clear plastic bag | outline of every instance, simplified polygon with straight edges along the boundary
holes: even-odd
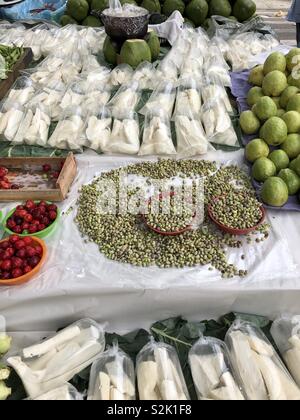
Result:
[[[189,395],[183,375],[178,356],[175,349],[173,347],[163,343],[157,343],[153,341],[143,347],[137,357],[137,380],[140,400],[166,400],[180,401],[189,400]]]
[[[235,147],[238,145],[238,138],[234,128],[230,117],[222,101],[217,99],[205,103],[205,104],[202,108],[202,120],[208,140],[212,143]]]
[[[140,100],[141,96],[141,92],[139,88],[139,84],[138,81],[132,81],[128,84],[122,85],[118,91],[113,97],[108,104],[108,106],[112,111],[112,115],[117,118],[127,112],[134,112]]]
[[[99,28],[85,27],[81,29],[80,28],[79,33],[80,37],[84,39],[88,45],[89,49],[91,53],[96,55],[97,54],[103,50],[103,46],[106,36],[106,32],[105,34],[104,28]]]
[[[176,155],[176,150],[173,143],[172,138],[169,116],[161,112],[155,113],[150,112],[146,115],[145,119],[145,123],[143,137],[143,141],[138,155]]]
[[[231,360],[236,371],[240,378],[245,392],[249,400],[300,400],[300,391],[281,361],[275,350],[262,331],[256,325],[237,319],[227,333],[225,341],[230,351]]]
[[[104,353],[101,356],[97,361],[93,363],[91,370],[88,393],[88,400],[108,400],[112,401],[117,400],[136,400],[135,383],[135,374],[134,365],[129,356],[119,349],[117,345],[115,345]]]
[[[101,84],[101,85],[97,86],[97,85],[88,92],[85,96],[84,100],[82,104],[83,108],[87,110],[87,112],[91,113],[92,114],[97,114],[99,109],[105,106],[106,106],[110,99],[111,95],[111,91],[107,88]]]
[[[64,110],[70,107],[75,106],[80,106],[84,100],[86,94],[88,90],[88,86],[86,82],[80,79],[77,79],[79,80],[74,81],[67,89],[64,95],[61,100],[60,105],[61,109]]]
[[[182,115],[177,115],[175,118],[175,126],[177,142],[177,153],[182,156],[189,157],[193,156],[202,155],[207,153],[210,145],[206,138],[200,118],[196,118],[192,116]]]
[[[300,387],[300,315],[285,315],[275,320],[273,324],[271,329],[271,333],[283,359],[285,362],[289,370],[299,387]]]
[[[86,112],[82,107],[78,106],[79,107],[71,107],[66,109],[63,114],[48,142],[51,147],[62,149],[74,150],[81,151],[83,146],[86,145],[86,134],[85,130],[87,117]]]
[[[228,95],[224,86],[217,80],[212,77],[205,77],[201,88],[201,93],[204,105],[207,102],[215,101],[216,100],[220,101],[224,104],[226,109],[228,113],[232,113],[233,111]]]
[[[160,63],[157,68],[156,73],[156,78],[157,82],[156,86],[160,86],[159,85],[164,82],[167,83],[167,82],[175,84],[177,82],[178,78],[178,71],[177,67],[172,59],[170,59],[168,55],[160,62]]]
[[[127,64],[121,64],[113,69],[110,74],[109,83],[111,87],[117,87],[121,85],[129,83],[131,81],[133,74],[133,69]]]
[[[230,69],[228,65],[224,59],[221,51],[218,46],[210,46],[210,48],[208,49],[204,58],[204,64],[203,69],[204,73],[210,78],[216,81],[221,85],[228,87],[231,87],[231,79],[229,71]]]
[[[25,113],[16,135],[13,141],[14,144],[20,144],[24,143],[30,145],[36,145],[46,147],[47,143],[51,120],[46,111],[42,106],[37,106],[35,107],[26,109]]]
[[[223,341],[210,337],[201,337],[193,346],[189,353],[189,362],[197,394],[199,400],[243,400],[245,399],[242,393],[237,379],[231,366],[228,349]]]
[[[63,97],[65,93],[65,86],[59,82],[54,83],[49,85],[49,87],[45,87],[37,92],[37,94],[29,101],[28,106],[29,108],[36,107],[41,107],[46,110],[46,112],[50,117],[54,121],[58,121],[61,115],[61,109],[60,104]]]
[[[163,81],[158,86],[152,93],[148,101],[142,108],[139,112],[140,114],[145,115],[152,112],[161,112],[167,115],[171,118],[173,112],[174,104],[176,96],[176,86],[173,82]]]
[[[111,134],[110,141],[106,143],[102,149],[104,153],[115,154],[124,154],[135,155],[139,152],[140,146],[140,135],[139,122],[137,114],[133,112],[129,112],[114,118],[113,123]]]
[[[8,141],[13,141],[16,135],[22,120],[25,112],[24,107],[17,103],[9,101],[7,101],[1,106],[0,117],[0,136],[3,140]]]
[[[111,137],[111,133],[112,119],[110,111],[106,108],[102,108],[97,114],[91,115],[89,116],[86,129],[87,147],[88,147],[100,153],[105,149],[106,144],[109,144]]]
[[[189,79],[184,79],[180,80],[180,84],[177,90],[176,101],[175,108],[173,116],[178,116],[176,115],[185,116],[193,116],[198,119],[201,114],[201,104],[202,106],[201,100],[200,87],[196,80],[188,78]]]
[[[83,398],[82,394],[77,391],[75,387],[68,383],[65,384],[57,388],[51,390],[33,399],[36,401],[78,401],[83,400]],[[32,400],[29,397],[28,400]]]
[[[57,388],[63,385],[70,380],[77,374],[97,360],[105,348],[105,336],[103,328],[93,320],[87,319],[83,319],[71,325],[43,341],[32,346],[23,349],[20,355],[8,358],[8,364],[13,367],[21,379],[29,397],[33,399],[47,392]]]
[[[153,64],[152,64],[148,62],[142,62],[136,69],[133,75],[132,80],[137,81],[139,84],[139,88],[142,90],[154,90],[156,86],[157,81],[156,80],[156,70]]]
[[[21,106],[26,104],[33,96],[35,92],[35,85],[31,79],[27,77],[23,76],[18,78],[6,96],[3,101],[11,101],[20,104]]]

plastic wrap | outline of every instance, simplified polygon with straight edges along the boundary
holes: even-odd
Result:
[[[17,133],[19,127],[24,116],[24,111],[25,113],[24,107],[15,102],[7,101],[2,105],[0,113],[0,137],[4,140],[9,141],[13,141],[15,136]]]
[[[126,113],[114,117],[111,135],[109,142],[106,142],[102,149],[104,153],[117,154],[124,154],[135,155],[139,152],[140,146],[140,135],[139,122],[138,117],[136,113],[132,112]]]
[[[189,353],[189,362],[197,394],[199,400],[243,400],[245,399],[241,391],[241,388],[230,363],[229,353],[225,343],[215,338],[209,337],[201,337],[193,346]]]
[[[8,364],[13,367],[21,379],[29,397],[33,399],[47,392],[60,387],[70,380],[77,374],[97,360],[105,348],[105,335],[102,327],[94,321],[89,319],[83,319],[62,330],[58,333],[37,344],[23,349],[21,353],[17,356],[8,358]]]
[[[176,151],[172,139],[170,123],[169,116],[161,112],[155,113],[150,112],[146,115],[145,119],[145,123],[143,137],[143,141],[138,155],[175,155]]]
[[[65,384],[57,388],[51,390],[33,399],[33,400],[38,401],[76,401],[83,400],[83,398],[82,394],[77,391],[75,387],[68,383]],[[29,397],[28,400],[32,400]]]
[[[199,85],[195,79],[190,79],[186,79],[180,80],[180,84],[177,90],[175,109],[173,116],[182,115],[190,116],[191,115],[197,118],[201,115],[201,97]]]
[[[98,113],[89,116],[86,129],[87,147],[88,147],[100,153],[104,151],[106,145],[109,144],[111,137],[111,133],[112,119],[110,111],[106,108],[102,108]]]
[[[79,107],[71,107],[66,109],[63,114],[55,129],[48,142],[50,146],[55,148],[81,151],[83,146],[87,143],[85,130],[87,117],[86,112],[82,107],[78,106]]]
[[[178,79],[178,69],[173,60],[169,58],[168,54],[160,63],[157,68],[156,72],[156,76],[157,86],[164,82],[176,83]]]
[[[173,110],[175,100],[176,96],[176,86],[173,82],[163,81],[158,86],[152,93],[148,101],[142,108],[139,112],[140,114],[145,115],[150,112],[161,112],[167,115],[171,118]]]
[[[205,104],[202,108],[202,120],[208,140],[213,143],[218,144],[234,147],[238,146],[238,138],[233,126],[231,119],[222,101],[217,99],[205,103]]]
[[[283,359],[285,362],[290,372],[298,385],[300,387],[300,316],[285,315],[275,320],[273,324],[271,329],[271,333]]]
[[[203,101],[204,104],[211,101],[218,100],[222,102],[225,106],[227,112],[232,113],[233,111],[228,95],[224,86],[213,79],[215,78],[208,78],[208,77],[204,79],[203,84],[201,88],[201,93]]]
[[[91,88],[85,96],[83,101],[82,106],[85,109],[90,113],[94,114],[98,112],[99,109],[107,105],[111,96],[111,91],[107,88],[101,84],[97,85],[97,84]]]
[[[46,109],[41,106],[37,106],[35,107],[26,109],[21,123],[19,127],[16,135],[13,141],[14,144],[20,144],[25,143],[29,145],[36,145],[46,147],[47,143],[51,120],[48,114]]]
[[[88,400],[136,400],[135,383],[135,374],[134,365],[130,357],[118,348],[118,346],[114,346],[101,355],[101,356],[97,361],[93,363],[91,370],[88,393]]]
[[[113,69],[110,74],[109,83],[111,87],[117,87],[121,85],[129,83],[131,81],[133,73],[133,69],[127,64],[121,64]]]
[[[65,86],[59,82],[54,83],[49,85],[49,87],[45,87],[37,92],[35,96],[29,101],[28,106],[29,108],[33,107],[37,107],[39,106],[46,110],[47,113],[53,121],[58,121],[61,116],[61,109],[60,104],[65,92]]]
[[[157,82],[156,74],[156,70],[153,64],[146,62],[142,62],[136,69],[133,75],[132,80],[137,81],[139,84],[139,88],[142,90],[154,90],[156,86]]]
[[[60,105],[63,111],[64,110],[68,108],[74,106],[80,106],[85,99],[85,95],[89,89],[87,82],[80,79],[79,79],[75,81],[67,88],[67,89],[64,95],[61,100]]]
[[[35,86],[33,82],[30,78],[23,76],[18,78],[6,96],[3,101],[11,101],[17,103],[21,105],[25,105],[33,96],[35,92]]]
[[[219,47],[213,45],[208,48],[204,57],[204,62],[203,69],[204,73],[210,78],[216,81],[220,84],[227,87],[231,87],[231,79],[229,71],[230,69],[228,65],[224,59],[221,51]]]
[[[188,157],[206,154],[209,148],[209,143],[206,138],[200,118],[196,118],[192,116],[182,115],[177,115],[175,118],[175,126],[177,142],[177,153],[182,156]]]
[[[137,380],[140,400],[169,400],[180,401],[189,400],[189,396],[176,350],[173,347],[163,343],[157,343],[153,341],[143,347],[137,357]]]
[[[97,54],[103,50],[103,46],[106,36],[106,32],[105,34],[104,28],[99,28],[85,27],[79,30],[79,32],[80,37],[82,37],[87,42],[89,49],[92,54]]]
[[[118,91],[113,97],[108,104],[108,106],[112,111],[112,115],[117,118],[125,112],[134,112],[139,102],[141,96],[141,92],[139,88],[139,84],[138,81],[131,81],[130,83],[122,85]]]
[[[228,332],[225,341],[230,351],[231,360],[237,373],[240,377],[243,388],[249,400],[300,400],[300,391],[278,356],[274,348],[260,329],[253,324],[240,320],[236,320]]]

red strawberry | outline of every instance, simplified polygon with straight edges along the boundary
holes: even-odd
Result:
[[[23,259],[22,259],[18,257],[13,257],[12,260],[12,264],[13,268],[21,268],[23,265]]]
[[[34,217],[30,214],[28,213],[24,216],[24,220],[29,223],[32,222],[33,218]]]
[[[27,200],[25,206],[27,210],[31,210],[35,209],[36,205],[34,202],[35,201],[29,200]]]
[[[26,256],[29,257],[34,257],[36,255],[36,251],[34,247],[30,246],[26,246]]]

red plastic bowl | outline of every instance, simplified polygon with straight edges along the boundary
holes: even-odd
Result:
[[[146,226],[152,231],[158,234],[165,236],[177,236],[182,234],[192,229],[192,227],[193,226],[189,225],[182,229],[177,231],[174,231],[166,232],[154,227],[148,223],[146,215],[142,214],[141,217]],[[169,192],[171,193],[161,194],[159,196],[160,201],[164,196],[168,196],[172,197],[176,194],[173,192]],[[149,199],[148,202],[149,205],[151,203],[151,199]],[[195,214],[193,218],[197,217],[196,216],[196,214]]]
[[[265,209],[262,204],[261,206],[261,212],[262,216],[258,224],[252,227],[245,229],[237,229],[229,227],[225,225],[220,222],[214,217],[212,208],[212,204],[208,204],[208,214],[211,220],[223,231],[232,235],[238,235],[236,236],[246,235],[258,229],[264,221],[266,217],[266,213]],[[216,197],[211,201],[215,202],[221,197]]]

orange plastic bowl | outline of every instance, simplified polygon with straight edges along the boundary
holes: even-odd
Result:
[[[17,278],[9,279],[0,279],[0,286],[15,286],[24,284],[28,282],[40,271],[42,267],[45,262],[47,255],[47,249],[45,244],[44,241],[36,237],[32,237],[33,242],[32,246],[40,245],[43,249],[43,253],[40,261],[38,265],[32,269],[33,270],[28,273],[24,274],[24,275]],[[0,242],[1,243],[7,240],[7,238]]]
[[[261,218],[257,225],[254,226],[247,229],[240,229],[232,228],[223,224],[214,217],[212,206],[212,202],[208,207],[208,214],[210,218],[223,232],[238,236],[247,235],[252,232],[258,229],[264,221],[266,216],[266,212],[264,208],[262,204],[261,209]],[[211,201],[215,202],[218,201],[221,197],[216,197]]]

